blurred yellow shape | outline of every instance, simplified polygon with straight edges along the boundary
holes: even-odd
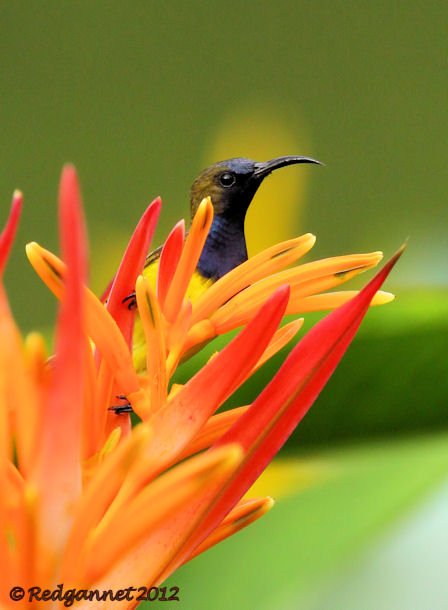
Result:
[[[328,464],[320,460],[289,458],[281,458],[272,462],[246,494],[244,498],[251,498],[269,495],[277,499],[295,494],[321,482],[333,474],[333,468]]]
[[[89,247],[90,271],[89,284],[95,294],[101,295],[114,275],[121,259],[129,237],[129,232],[127,227],[117,227],[112,224],[98,223],[90,236],[91,240]]]

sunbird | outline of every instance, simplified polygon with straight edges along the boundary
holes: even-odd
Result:
[[[258,162],[245,158],[234,158],[218,162],[203,170],[193,182],[190,193],[190,209],[192,218],[202,200],[209,195],[213,204],[214,218],[200,258],[197,266],[196,275],[199,280],[198,285],[214,282],[234,268],[248,259],[244,228],[245,216],[253,198],[264,179],[272,172],[284,166],[303,163],[322,164],[311,157],[297,156],[281,156],[265,162]],[[144,275],[151,278],[155,272],[162,248],[158,248],[149,254],[146,261]],[[190,288],[189,293],[193,300],[195,295]]]
[[[259,162],[246,158],[234,158],[218,162],[203,170],[193,182],[190,194],[191,217],[193,217],[201,201],[207,196],[211,197],[214,213],[213,221],[195,272],[189,284],[188,296],[193,301],[212,283],[248,259],[244,226],[246,213],[258,189],[265,178],[273,171],[290,165],[303,163],[322,164],[313,158],[301,156],[281,156],[265,162]],[[134,363],[137,370],[145,370],[146,347],[141,322],[137,318],[134,333]],[[143,274],[155,286],[161,247],[148,254]]]
[[[307,163],[321,164],[316,160],[308,157],[296,156],[282,156],[263,163],[244,158],[236,158],[218,162],[201,172],[192,185],[190,197],[191,212],[192,217],[203,197],[210,196],[214,211],[214,219],[197,267],[197,272],[203,277],[215,281],[248,259],[244,228],[245,216],[255,194],[263,181],[272,171],[292,164]]]

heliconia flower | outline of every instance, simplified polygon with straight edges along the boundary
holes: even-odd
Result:
[[[40,276],[61,301],[56,330],[56,354],[48,360],[43,338],[35,332],[22,341],[10,312],[5,291],[0,284],[0,554],[0,608],[10,607],[9,592],[12,586],[54,588],[61,582],[66,588],[114,590],[161,584],[176,568],[263,515],[274,504],[271,498],[244,499],[245,493],[277,453],[323,388],[354,336],[370,304],[390,300],[392,296],[378,291],[400,254],[399,252],[360,293],[321,293],[379,262],[380,253],[340,257],[285,269],[310,249],[315,239],[309,235],[280,244],[254,257],[206,289],[198,301],[190,303],[187,289],[212,220],[212,205],[207,198],[200,206],[186,239],[182,222],[171,233],[163,249],[155,286],[140,275],[161,207],[157,199],[148,208],[136,228],[103,304],[86,286],[86,242],[78,180],[74,168],[67,165],[62,175],[59,200],[62,260],[33,242],[26,247],[29,259]],[[285,313],[337,307],[298,343],[273,379],[253,403],[218,415],[216,410],[256,369],[297,333],[300,321],[278,328]],[[241,332],[183,386],[170,386],[170,378],[179,361],[213,336],[242,325]],[[134,310],[124,302],[134,289],[147,345],[146,374],[136,373],[132,353]],[[8,223],[0,238],[0,275],[4,269],[19,217],[22,195],[15,193]],[[123,396],[143,421],[131,429],[129,416],[109,410]],[[113,602],[113,608],[134,608],[135,598]],[[63,608],[63,601],[45,601],[33,607]],[[91,601],[77,601],[75,608],[91,608]],[[97,602],[94,607],[110,608],[109,602]]]

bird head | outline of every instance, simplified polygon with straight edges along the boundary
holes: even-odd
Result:
[[[309,157],[297,156],[281,156],[265,162],[258,162],[245,158],[235,158],[218,162],[202,171],[193,183],[191,190],[191,212],[193,216],[198,206],[204,197],[210,196],[213,204],[215,216],[220,216],[235,222],[243,222],[248,208],[256,192],[266,176],[279,168],[294,164],[305,163],[322,164],[318,161]]]

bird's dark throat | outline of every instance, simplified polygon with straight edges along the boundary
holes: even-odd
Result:
[[[201,275],[207,278],[216,280],[224,275],[247,259],[247,251],[244,233],[244,218],[232,219],[221,216],[215,216],[197,267]]]

